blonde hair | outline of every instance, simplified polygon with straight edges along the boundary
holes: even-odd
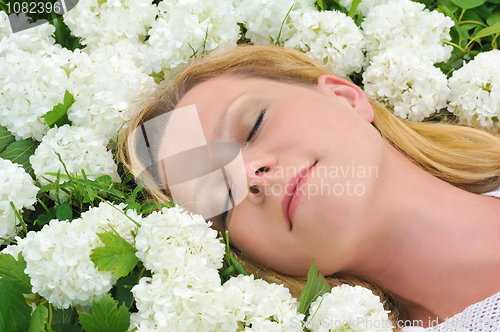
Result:
[[[459,188],[479,194],[493,190],[500,185],[500,138],[491,133],[458,125],[435,123],[415,123],[397,117],[378,103],[371,101],[375,114],[373,124],[386,140],[422,169],[439,178]],[[149,120],[174,109],[182,97],[195,86],[210,79],[223,76],[251,77],[264,78],[287,83],[309,86],[316,85],[319,77],[324,74],[335,75],[318,62],[307,55],[294,50],[276,46],[241,45],[235,49],[211,52],[192,62],[184,69],[167,85],[162,86],[156,94],[147,100],[147,104],[131,122],[122,137],[119,155],[125,166],[136,175],[145,171],[146,147],[138,145],[140,140],[133,136],[134,130]],[[242,253],[238,253],[246,268],[260,277],[269,281],[282,283],[289,288],[293,296],[298,297],[305,282],[305,278],[297,278],[279,274],[248,259]],[[367,287],[381,297],[386,306],[392,313],[391,319],[395,322],[406,317],[403,311],[391,296],[373,284],[356,277],[337,274],[326,279],[333,286],[345,283]],[[151,128],[147,128],[150,147],[154,154],[158,147],[154,143],[159,141],[164,127],[161,123],[157,125],[155,136],[150,134]],[[170,200],[164,191],[157,189],[149,189],[152,199],[162,202]],[[146,186],[152,188],[157,179],[153,173],[146,180]]]

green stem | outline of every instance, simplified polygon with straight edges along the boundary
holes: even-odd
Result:
[[[53,308],[51,303],[49,303],[49,313],[48,326],[51,330],[51,326],[53,317]]]
[[[481,22],[470,20],[466,20],[464,21],[460,21],[460,24],[464,24],[469,23],[479,25],[484,27],[488,27],[488,25]]]
[[[451,45],[459,49],[461,52],[466,53],[467,53],[467,49],[465,49],[458,45],[454,43],[449,41],[445,41],[443,40],[444,43]]]

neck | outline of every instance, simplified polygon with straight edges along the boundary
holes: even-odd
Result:
[[[373,207],[377,212],[365,217],[372,219],[374,225],[382,225],[377,238],[381,240],[360,247],[359,259],[346,270],[373,282],[393,294],[403,306],[412,320],[421,320],[425,328],[436,319],[440,322],[462,311],[468,306],[484,299],[500,291],[500,208],[500,199],[470,193],[455,187],[430,175],[413,164],[394,149],[389,148],[388,166],[381,183],[387,183],[378,196],[380,199],[374,200]],[[375,220],[372,215],[384,216],[383,220]]]

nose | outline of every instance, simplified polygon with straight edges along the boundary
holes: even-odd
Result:
[[[247,177],[249,189],[249,198],[255,200],[263,199],[265,192],[265,186],[270,184],[273,180],[277,164],[277,158],[271,154],[262,154],[258,156],[244,156]]]

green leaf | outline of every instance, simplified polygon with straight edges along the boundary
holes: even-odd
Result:
[[[6,147],[15,141],[15,136],[10,133],[5,127],[1,126],[0,127],[0,153],[4,151]]]
[[[471,38],[471,41],[495,34],[496,34],[500,33],[500,22],[498,23],[497,23],[492,26],[485,28],[481,30],[477,33]]]
[[[48,310],[45,306],[41,305],[39,305],[35,310],[31,316],[29,330],[29,332],[45,332],[45,324],[47,323],[48,317]]]
[[[52,328],[57,331],[56,327],[54,326],[57,324],[61,325],[76,324],[77,322],[78,313],[76,309],[69,307],[71,308],[65,309],[55,309],[53,310],[52,319]]]
[[[60,103],[54,106],[52,110],[46,113],[43,117],[48,126],[52,127],[56,125],[61,126],[65,124],[71,124],[67,116],[67,111],[71,105],[75,102],[73,95],[68,91],[65,92],[64,101],[62,104]]]
[[[443,7],[450,11],[451,15],[457,10],[458,10],[459,7],[455,5],[452,1],[448,0],[438,0],[437,3],[438,7]]]
[[[31,310],[30,306],[27,304],[22,292],[13,284],[8,280],[4,278],[0,278],[0,331],[5,332],[25,332],[29,329]]]
[[[56,216],[59,221],[68,220],[68,221],[72,221],[73,213],[71,207],[66,203],[59,205],[56,212]]]
[[[82,328],[80,326],[71,324],[54,324],[53,322],[52,326],[51,326],[54,331],[59,332],[83,332]]]
[[[353,17],[356,10],[361,1],[362,0],[353,0],[351,6],[350,10],[349,8],[348,16],[352,18]]]
[[[124,304],[125,306],[129,307],[134,299],[133,295],[131,291],[132,287],[138,283],[138,279],[140,275],[140,272],[135,273],[135,274],[119,279],[114,290],[114,298],[118,301],[118,305]]]
[[[312,303],[320,296],[332,290],[330,286],[322,275],[318,270],[316,265],[313,260],[313,264],[308,273],[307,277],[307,281],[301,293],[299,309],[299,313],[306,315],[308,315],[309,308]]]
[[[15,163],[22,165],[26,172],[33,176],[34,175],[31,164],[29,162],[29,156],[33,155],[38,143],[31,140],[21,140],[13,142],[7,146],[5,150],[0,154],[0,158],[7,159]]]
[[[32,294],[32,286],[30,283],[30,278],[27,274],[23,273],[26,268],[26,262],[21,252],[19,252],[17,261],[13,256],[9,254],[0,254],[0,277],[11,282],[18,290],[24,294]]]
[[[474,8],[480,6],[486,2],[486,0],[451,0],[454,4],[463,9],[469,9]]]
[[[498,14],[488,17],[486,21],[489,26],[492,26],[496,24],[496,23],[500,23],[500,14]]]
[[[118,279],[128,274],[138,264],[138,259],[135,254],[136,250],[128,242],[118,235],[110,232],[96,234],[106,246],[95,248],[90,256],[91,259],[99,270],[104,271],[115,271]]]
[[[317,3],[318,7],[323,11],[325,10],[325,4],[324,0],[318,0]]]
[[[96,302],[94,301],[91,308],[92,310],[92,315],[85,313],[79,313],[79,321],[83,328],[87,332],[123,332],[127,331],[130,324],[130,313],[125,305],[123,305],[118,309],[117,301],[113,300],[110,294],[100,299]]]

